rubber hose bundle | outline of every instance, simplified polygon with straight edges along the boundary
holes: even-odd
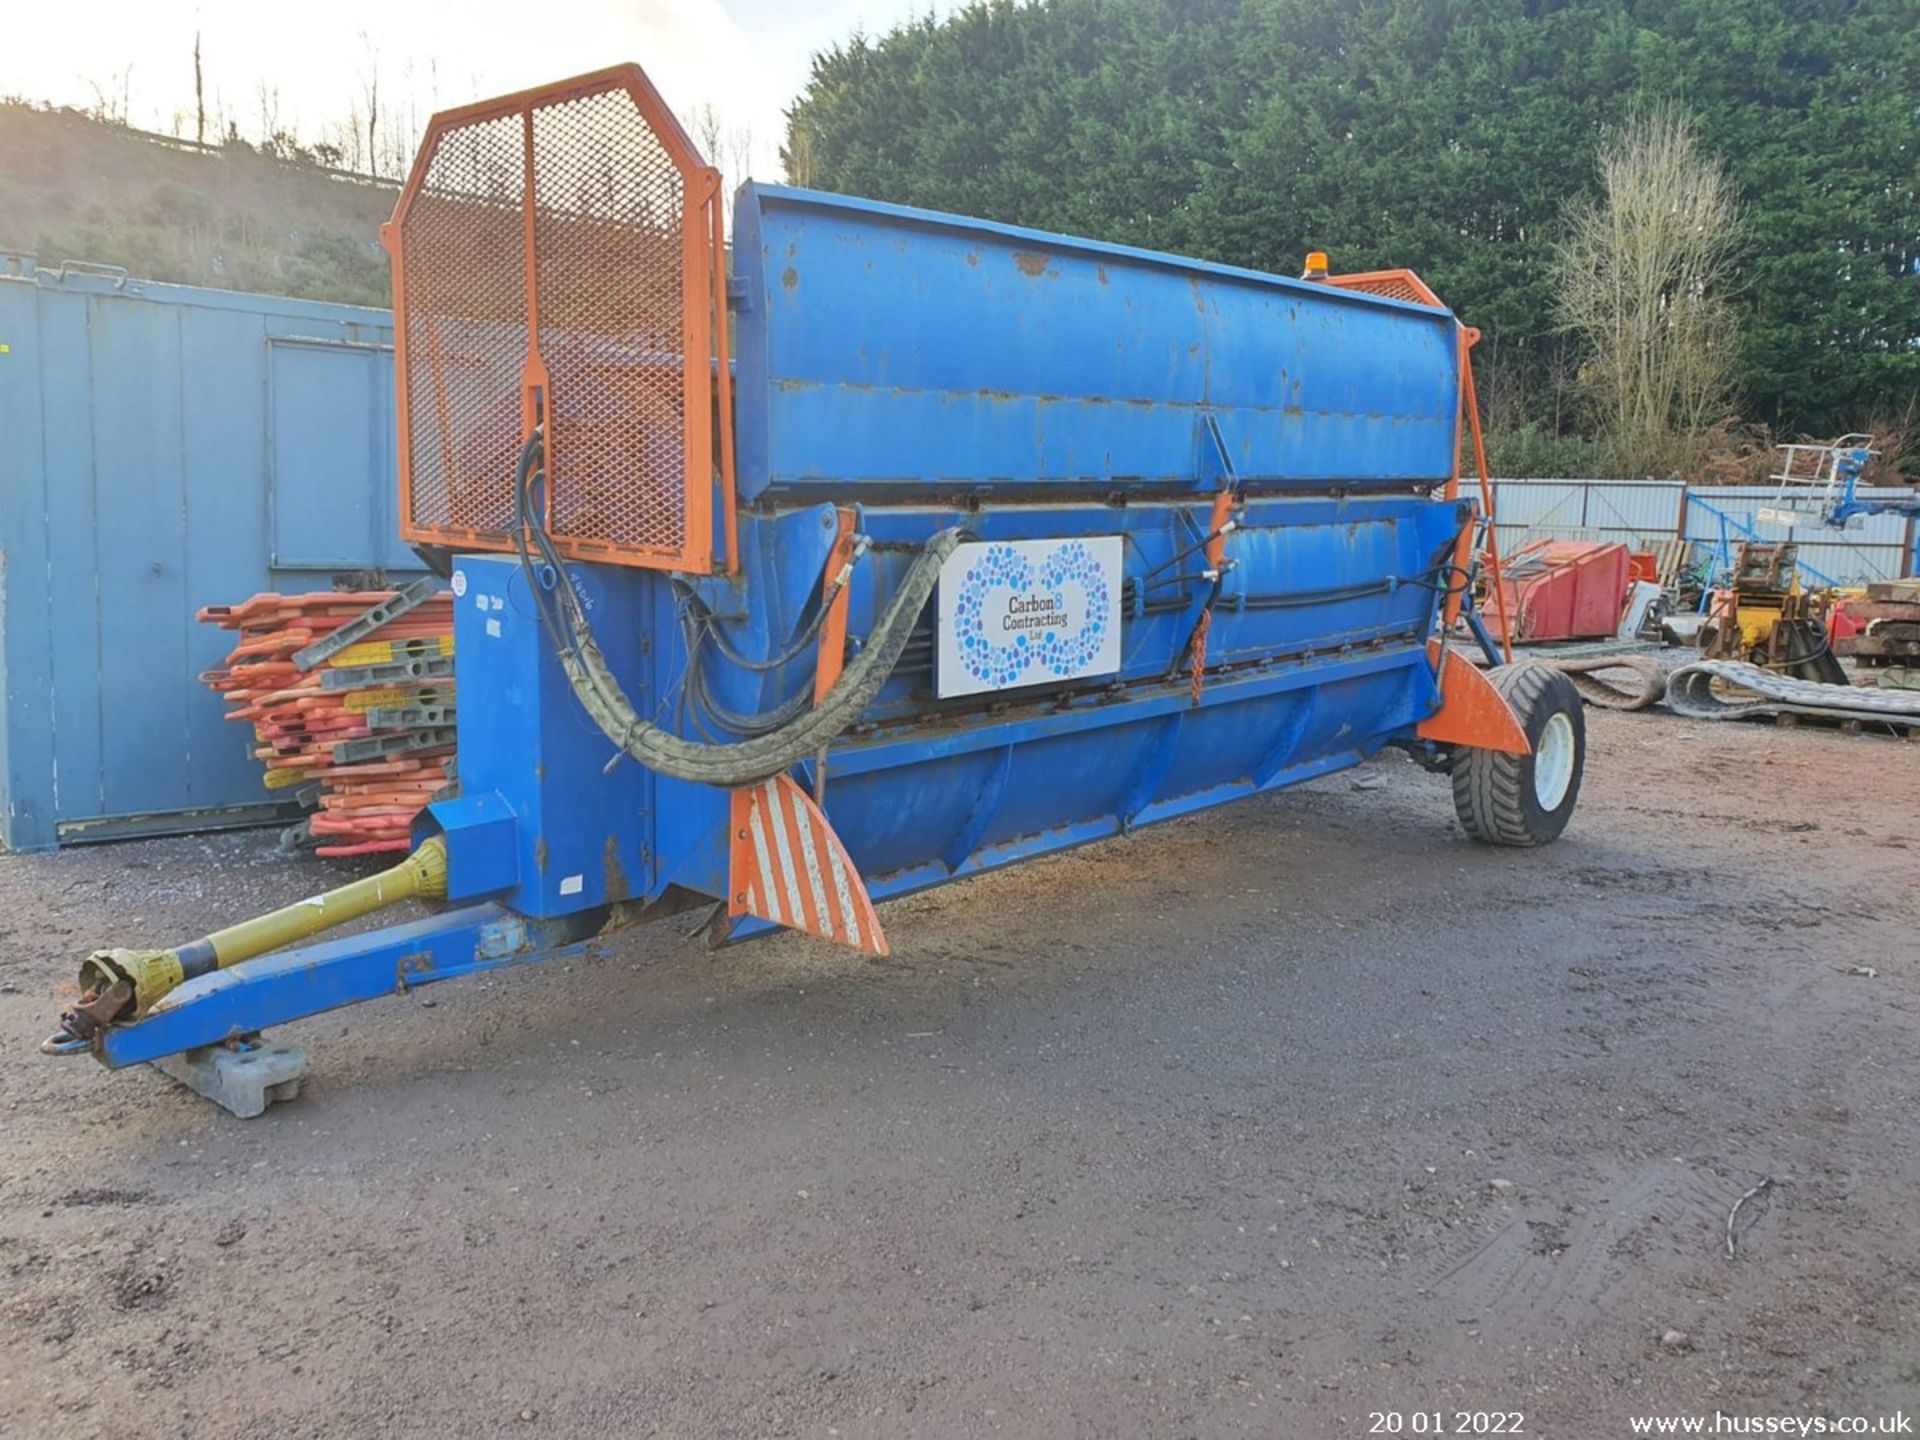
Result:
[[[818,705],[770,734],[733,743],[687,741],[638,716],[581,616],[575,616],[573,645],[562,647],[558,659],[583,707],[612,742],[638,763],[675,778],[724,787],[754,782],[784,771],[828,745],[869,707],[898,663],[920,613],[935,586],[942,565],[962,539],[963,530],[951,527],[932,536],[876,624],[872,638]]]
[[[596,724],[623,753],[650,769],[673,778],[728,788],[768,778],[819,752],[859,718],[872,703],[898,663],[944,564],[966,533],[958,527],[938,531],[912,563],[865,646],[818,705],[766,734],[729,743],[686,740],[639,715],[606,661],[561,560],[539,523],[534,488],[543,481],[540,428],[536,428],[521,455],[516,485],[522,530],[518,552],[538,610],[573,692]],[[533,549],[537,549],[554,576],[550,592],[534,566]]]

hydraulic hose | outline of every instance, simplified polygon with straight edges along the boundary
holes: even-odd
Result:
[[[560,556],[542,526],[535,491],[544,484],[542,429],[537,426],[521,452],[516,478],[517,506],[522,529],[517,550],[543,626],[573,691],[591,718],[622,753],[662,775],[723,788],[751,783],[779,773],[826,747],[868,708],[896,667],[945,561],[967,532],[957,526],[937,532],[916,557],[862,650],[820,703],[767,733],[728,743],[687,740],[640,716],[607,663]],[[533,560],[536,550],[552,575],[547,586]]]
[[[561,646],[558,658],[578,699],[609,739],[632,759],[665,775],[723,788],[765,779],[820,751],[866,711],[896,666],[946,559],[965,534],[957,527],[937,532],[915,560],[876,625],[867,644],[819,704],[768,734],[731,743],[711,743],[685,740],[640,717],[628,699],[581,615],[570,615],[571,643]],[[562,581],[563,607],[572,611],[571,586]]]

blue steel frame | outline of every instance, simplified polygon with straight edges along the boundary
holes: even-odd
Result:
[[[746,186],[736,208],[740,574],[718,579],[578,564],[570,574],[602,645],[639,713],[690,735],[680,710],[690,664],[679,617],[697,602],[744,655],[775,656],[806,630],[843,506],[872,543],[849,585],[849,634],[866,636],[927,537],[957,523],[984,540],[1119,535],[1126,581],[1121,670],[1074,684],[936,700],[929,619],[870,710],[823,759],[798,768],[878,900],[1334,771],[1415,736],[1441,699],[1429,642],[1469,503],[1452,497],[1460,409],[1460,332],[1446,310],[1066,237],[805,192]],[[140,1022],[110,1031],[99,1057],[112,1066],[146,1060],[423,982],[531,959],[578,942],[614,905],[729,894],[728,791],[655,775],[621,759],[574,699],[540,625],[525,572],[512,556],[462,556],[456,563],[462,798],[430,806],[419,832],[446,837],[452,912],[247,963],[184,987]],[[712,689],[733,710],[762,713],[812,681],[812,652],[766,670],[704,654]],[[1203,568],[1215,498],[1226,491],[1235,517],[1219,573]],[[1209,619],[1206,685],[1193,694],[1186,656],[1203,615]]]
[[[1702,614],[1708,609],[1712,591],[1718,585],[1723,585],[1733,569],[1732,543],[1728,530],[1737,532],[1748,540],[1763,541],[1768,540],[1751,524],[1751,517],[1745,522],[1728,511],[1701,498],[1698,493],[1689,491],[1687,497],[1689,507],[1703,510],[1716,521],[1719,533],[1715,549],[1716,572],[1709,584],[1703,586],[1698,608]],[[1839,585],[1832,577],[1806,562],[1797,562],[1797,568],[1818,584],[1830,588]]]
[[[108,1028],[96,1056],[112,1069],[147,1062],[182,1051],[234,1041],[274,1025],[443,980],[576,952],[586,938],[581,921],[543,922],[522,917],[496,904],[485,902],[362,935],[303,946],[197,978],[164,997],[141,1022]]]

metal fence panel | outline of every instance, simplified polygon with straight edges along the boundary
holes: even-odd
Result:
[[[1914,574],[1920,567],[1914,521],[1899,515],[1868,516],[1842,531],[1821,525],[1811,516],[1793,528],[1759,522],[1758,511],[1776,506],[1773,487],[1710,487],[1689,491],[1681,482],[1514,478],[1495,481],[1495,501],[1500,541],[1505,554],[1539,538],[1617,541],[1646,549],[1685,530],[1685,538],[1717,549],[1723,536],[1730,547],[1747,538],[1799,541],[1802,572],[1814,583],[1856,585]],[[1910,489],[1860,490],[1862,498],[1911,498]]]
[[[1856,585],[1913,574],[1914,538],[1912,519],[1898,515],[1865,516],[1843,531],[1824,526],[1809,514],[1806,523],[1789,527],[1760,521],[1759,510],[1778,507],[1774,487],[1715,487],[1695,491],[1688,513],[1687,538],[1716,548],[1722,539],[1721,511],[1727,516],[1726,539],[1730,546],[1750,537],[1772,542],[1790,539],[1800,542],[1799,561],[1805,578],[1814,583]],[[1901,498],[1913,495],[1908,489],[1859,490],[1859,498]]]
[[[221,704],[195,677],[221,661],[233,637],[194,622],[197,607],[242,599],[258,590],[325,588],[336,570],[418,568],[397,537],[391,409],[391,319],[385,311],[133,281],[121,276],[40,270],[17,258],[0,278],[0,469],[0,670],[7,687],[0,723],[0,842],[12,849],[46,848],[59,840],[219,823],[267,803],[246,728],[224,722]],[[316,361],[307,367],[274,363],[285,352]]]
[[[1537,539],[1580,539],[1626,543],[1640,549],[1677,534],[1685,487],[1678,482],[1511,479],[1496,481],[1495,503],[1502,546],[1510,550]]]
[[[1494,482],[1494,508],[1503,539],[1526,532],[1538,532],[1535,536],[1577,530],[1584,525],[1585,482],[1529,479],[1503,479]]]
[[[1673,537],[1677,533],[1684,502],[1684,486],[1678,482],[1590,482],[1587,487],[1587,524],[1608,537],[1631,537],[1651,541]]]

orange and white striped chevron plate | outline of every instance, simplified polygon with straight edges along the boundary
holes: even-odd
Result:
[[[890,956],[890,949],[861,876],[822,811],[793,779],[784,774],[731,792],[729,915],[749,915],[852,947],[878,957]]]

